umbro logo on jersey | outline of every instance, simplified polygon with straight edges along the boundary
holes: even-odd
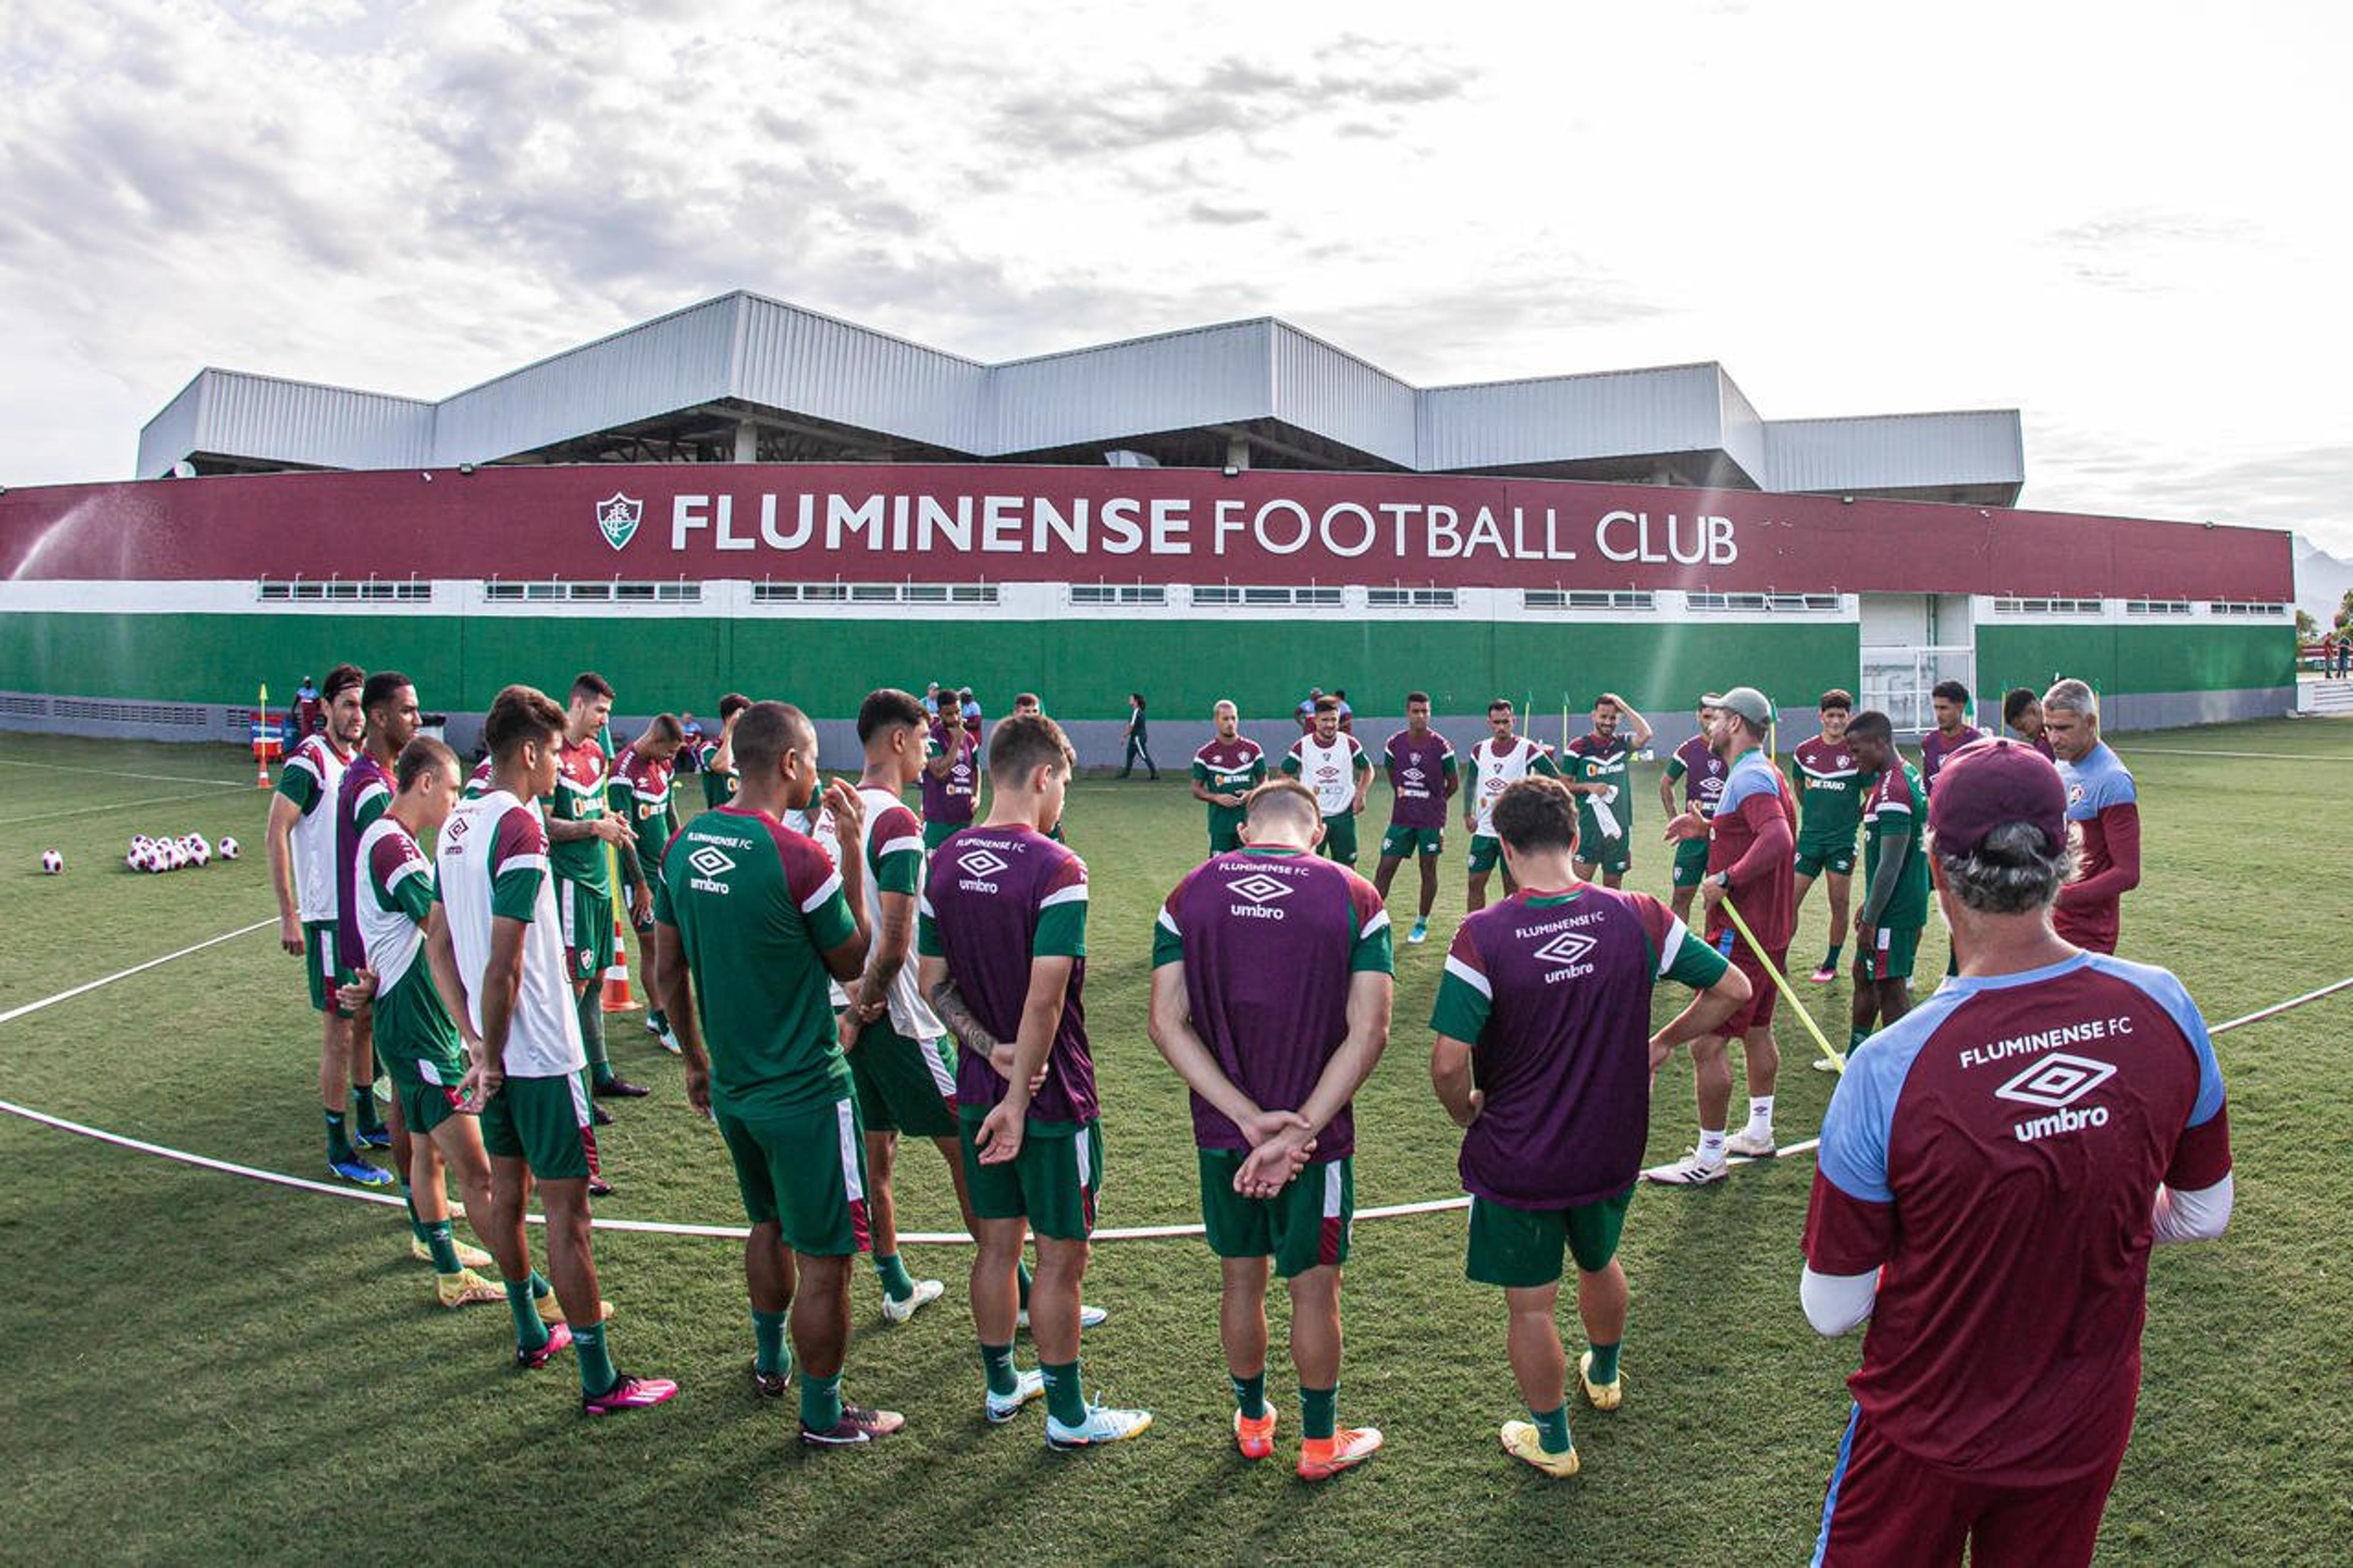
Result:
[[[992,877],[1007,868],[1008,863],[992,852],[985,849],[974,849],[959,857],[957,865],[965,874],[976,878]]]
[[[1266,875],[1256,874],[1228,883],[1229,890],[1256,904],[1263,904],[1287,897],[1292,890],[1288,884]]]
[[[643,502],[617,491],[614,496],[596,504],[596,520],[600,533],[617,552],[626,546],[638,530],[642,517]]]
[[[1572,965],[1583,959],[1597,945],[1596,939],[1575,931],[1568,931],[1556,936],[1534,951],[1531,956],[1547,964]]]
[[[1229,905],[1230,913],[1243,918],[1282,920],[1287,918],[1286,910],[1275,906],[1293,890],[1283,881],[1263,874],[1254,874],[1226,883],[1229,892],[1246,901]]]
[[[1400,782],[1410,784],[1419,785],[1424,780],[1426,775],[1423,770],[1418,766],[1409,766],[1399,774]]]
[[[2072,1105],[2116,1075],[2117,1068],[2109,1063],[2054,1052],[2034,1063],[1995,1091],[1998,1097],[2031,1105],[2052,1108],[2051,1113],[2012,1125],[2016,1140],[2026,1142],[2105,1126],[2111,1117],[2107,1107],[2096,1105],[2075,1110]]]
[[[729,883],[719,879],[722,874],[734,869],[737,863],[733,858],[713,846],[705,845],[692,850],[687,858],[688,865],[697,875],[690,879],[690,886],[696,890],[725,895],[731,890]]]
[[[2035,1061],[1994,1091],[1999,1098],[2054,1110],[2070,1106],[2114,1076],[2118,1069],[2111,1064],[2064,1053],[2052,1053]]]

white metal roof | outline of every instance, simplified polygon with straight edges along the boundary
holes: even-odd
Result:
[[[990,366],[741,290],[713,299],[532,363],[435,403],[206,368],[142,429],[138,472],[152,477],[199,455],[259,464],[364,469],[497,461],[620,426],[723,402],[881,435],[976,458],[1000,458],[1181,431],[1274,422],[1404,469],[1435,472],[1528,468],[1694,453],[1718,455],[1746,481],[1764,490],[1927,490],[2020,487],[2025,476],[2016,410],[1785,421],[1764,420],[1719,364],[1709,363],[1419,389],[1280,320],[1262,318],[1154,335]]]

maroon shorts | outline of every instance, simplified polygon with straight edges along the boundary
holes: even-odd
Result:
[[[1925,1464],[1882,1438],[1858,1408],[1852,1415],[1830,1479],[1812,1563],[1828,1567],[1902,1563],[1924,1568],[1959,1567],[1966,1543],[1972,1568],[2068,1568],[2091,1562],[2106,1500],[2122,1458],[2121,1450],[2100,1470],[2055,1487],[2022,1488],[1981,1484]]]
[[[1775,1014],[1779,994],[1774,981],[1747,942],[1736,935],[1729,963],[1750,982],[1751,997],[1715,1029],[1717,1035],[1727,1037],[1743,1035],[1748,1030],[1770,1026]],[[1787,973],[1787,946],[1777,951],[1767,950],[1775,968]]]

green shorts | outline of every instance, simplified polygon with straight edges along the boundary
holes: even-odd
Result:
[[[1676,888],[1697,888],[1705,878],[1709,848],[1709,839],[1703,837],[1677,841],[1671,876],[1672,885]]]
[[[1221,1258],[1272,1258],[1276,1275],[1287,1280],[1314,1267],[1344,1265],[1348,1256],[1354,1207],[1353,1157],[1310,1163],[1272,1199],[1246,1198],[1234,1191],[1233,1182],[1248,1156],[1237,1151],[1198,1150],[1201,1201],[1208,1246]]]
[[[1234,851],[1242,847],[1239,831],[1244,814],[1239,809],[1212,807],[1208,823],[1209,854],[1214,855]]]
[[[1798,844],[1795,856],[1795,872],[1799,877],[1818,878],[1826,868],[1831,875],[1844,877],[1852,875],[1856,857],[1854,844],[1851,841],[1843,845],[1834,843]]]
[[[937,848],[954,835],[974,825],[970,822],[937,822],[927,819],[923,825],[923,842],[927,855]]]
[[[1923,928],[1919,926],[1901,927],[1881,926],[1871,931],[1869,941],[1856,952],[1858,975],[1875,981],[1893,979],[1909,981],[1914,975],[1916,955]]]
[[[337,962],[337,922],[332,921],[304,922],[305,967],[310,999],[312,1009],[346,1019],[352,1015],[338,1003],[334,994],[336,988],[352,981],[353,973]]]
[[[886,1016],[862,1027],[854,1047],[847,1053],[863,1126],[868,1132],[900,1132],[929,1138],[956,1137],[958,1126],[955,1104],[955,1064],[944,1038],[922,1043],[896,1033]]]
[[[381,1056],[383,1066],[392,1083],[405,1125],[413,1135],[427,1136],[442,1122],[465,1110],[456,1095],[463,1076],[462,1070],[452,1070],[449,1065],[394,1056]]]
[[[1573,857],[1574,862],[1581,867],[1597,867],[1607,873],[1623,874],[1630,868],[1631,832],[1623,832],[1614,839],[1600,837],[1596,825],[1580,816],[1578,839]],[[1589,835],[1586,829],[1589,827],[1597,829]]]
[[[1442,852],[1444,835],[1443,827],[1419,827],[1392,823],[1384,832],[1380,847],[1380,858],[1401,859],[1416,854],[1426,857],[1436,857]]]
[[[1501,855],[1500,838],[1493,835],[1475,833],[1471,837],[1468,856],[1468,870],[1472,875],[1484,875],[1499,865]]]
[[[521,1158],[535,1178],[543,1181],[584,1180],[590,1174],[589,1159],[594,1139],[586,1091],[577,1072],[547,1077],[508,1078],[480,1110],[481,1132],[486,1152],[495,1158]]]
[[[1085,1240],[1092,1235],[1102,1182],[1103,1145],[1098,1120],[1078,1124],[1028,1123],[1020,1152],[1008,1163],[981,1165],[974,1140],[987,1112],[972,1106],[959,1106],[958,1131],[962,1158],[975,1215],[981,1219],[1026,1218],[1033,1234],[1051,1239]]]
[[[744,1116],[715,1110],[714,1119],[733,1161],[746,1218],[754,1225],[777,1224],[786,1247],[809,1257],[846,1257],[870,1248],[862,1131],[853,1096],[794,1111]]]
[[[1356,864],[1358,850],[1356,816],[1352,811],[1324,817],[1324,836],[1319,851],[1324,858],[1352,868]]]
[[[608,893],[600,893],[579,882],[558,879],[554,885],[570,980],[575,982],[598,980],[615,960],[615,917],[613,901]]]
[[[1616,1254],[1632,1190],[1631,1185],[1615,1196],[1565,1209],[1525,1211],[1473,1196],[1470,1218],[1466,1276],[1471,1281],[1512,1289],[1535,1289],[1558,1282],[1562,1277],[1565,1247],[1581,1272],[1596,1272],[1606,1267]]]

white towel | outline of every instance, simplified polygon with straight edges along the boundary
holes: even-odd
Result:
[[[1612,786],[1598,795],[1588,797],[1594,820],[1603,837],[1613,840],[1622,837],[1622,830],[1608,803],[1616,798],[1617,790]]]

